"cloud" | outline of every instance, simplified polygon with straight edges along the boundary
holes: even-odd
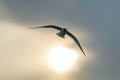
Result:
[[[53,0],[47,1],[49,0],[42,1],[34,0],[36,1],[29,0],[29,3],[27,0],[23,1],[24,0],[18,1],[19,0],[15,1],[17,0],[8,1],[10,0],[5,0],[4,3],[6,5],[7,11],[8,9],[10,16],[11,14],[11,19],[12,19],[19,24],[19,23],[22,24],[35,24],[39,23],[40,24],[46,22],[46,25],[48,22],[48,24],[50,23],[55,24],[56,20],[58,22],[62,21],[63,22],[67,20],[65,19],[70,19],[69,20],[71,19],[68,17],[75,18],[72,16],[74,11],[73,10],[74,6],[71,0],[67,1],[69,0],[65,0],[59,1]],[[62,19],[63,17],[64,19]]]
[[[34,80],[37,79],[46,79],[46,75],[48,77],[50,76],[48,75],[50,70],[47,65],[45,61],[45,57],[47,54],[49,49],[51,49],[51,46],[54,45],[55,41],[53,39],[50,44],[49,42],[43,43],[48,37],[47,36],[43,38],[43,34],[46,35],[48,34],[44,34],[43,31],[40,32],[36,30],[37,31],[33,31],[29,29],[22,27],[24,25],[19,25],[12,21],[6,20],[1,20],[0,23],[0,33],[1,31],[0,38],[0,72],[0,79],[4,80],[13,79],[18,79],[20,78],[28,80],[31,78]],[[50,34],[49,37],[52,37]]]

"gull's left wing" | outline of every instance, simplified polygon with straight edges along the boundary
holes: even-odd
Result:
[[[85,56],[87,57],[82,48],[78,40],[73,34],[68,31],[65,33],[72,38],[79,47]]]
[[[59,30],[63,29],[59,27],[54,25],[45,25],[47,26],[42,26],[38,27],[28,28],[30,29],[43,28],[53,28]]]

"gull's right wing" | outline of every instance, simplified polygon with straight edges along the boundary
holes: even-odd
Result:
[[[47,26],[42,26],[38,27],[28,28],[30,29],[43,28],[53,28],[59,30],[63,29],[57,26],[51,25],[45,25]]]
[[[73,34],[68,31],[67,32],[66,34],[72,38],[79,47],[82,52],[83,52],[84,56],[86,56],[87,57],[82,48],[78,40]]]

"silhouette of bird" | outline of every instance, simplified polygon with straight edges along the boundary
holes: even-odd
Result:
[[[53,25],[47,25],[45,26],[38,27],[28,28],[30,29],[43,28],[52,28],[56,29],[60,31],[59,33],[55,33],[60,37],[65,38],[65,36],[66,34],[72,38],[78,46],[83,53],[85,57],[86,56],[87,57],[82,48],[77,38],[65,28],[63,28]]]

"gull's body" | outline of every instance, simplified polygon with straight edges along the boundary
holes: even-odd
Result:
[[[63,38],[65,38],[66,32],[67,34],[67,29],[65,28],[61,28],[60,32],[55,34],[57,34],[57,35]]]
[[[66,34],[72,38],[76,43],[79,47],[85,56],[87,57],[84,52],[79,42],[76,37],[65,28],[61,28],[57,26],[51,25],[46,25],[48,26],[44,26],[31,28],[30,29],[43,28],[52,28],[56,29],[60,31],[59,33],[55,33],[60,37],[65,38],[65,36]]]

